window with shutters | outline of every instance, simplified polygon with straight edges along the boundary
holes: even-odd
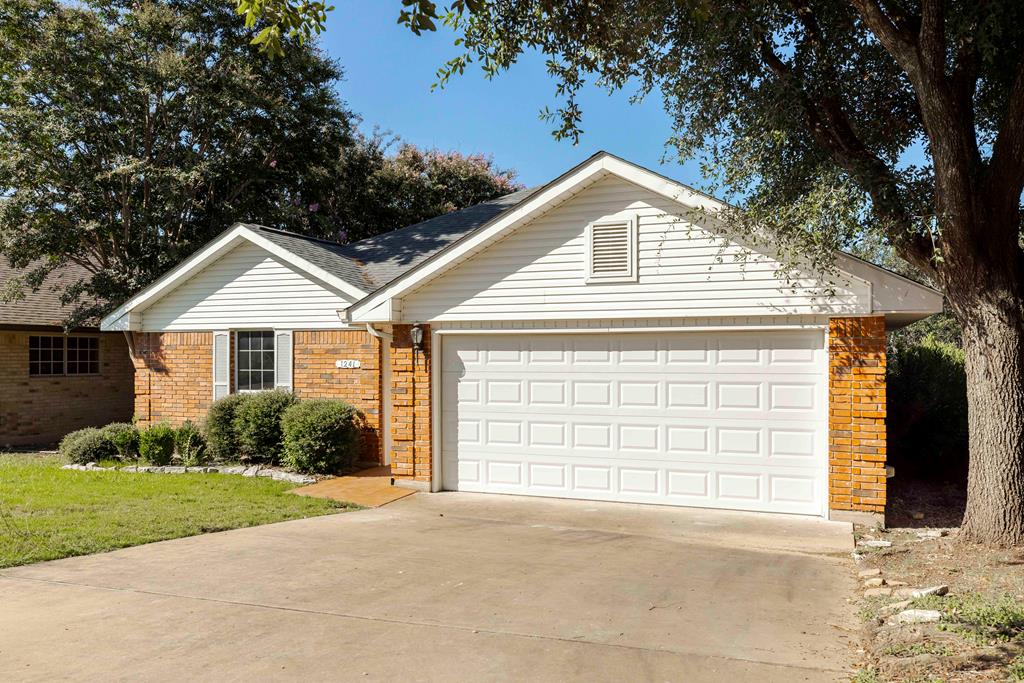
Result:
[[[587,239],[588,259],[587,282],[624,282],[637,280],[637,237],[634,221],[621,221],[594,223],[587,227]]]
[[[237,331],[236,336],[236,353],[237,387],[239,392],[247,392],[275,389],[275,334],[271,331]]]

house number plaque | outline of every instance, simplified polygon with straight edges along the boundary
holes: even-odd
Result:
[[[360,361],[356,359],[342,359],[336,361],[336,367],[344,369],[357,369],[361,367]]]

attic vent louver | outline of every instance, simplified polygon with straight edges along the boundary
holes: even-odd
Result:
[[[588,281],[636,281],[636,235],[632,221],[620,221],[618,222],[598,223],[588,226],[588,254],[589,258]]]

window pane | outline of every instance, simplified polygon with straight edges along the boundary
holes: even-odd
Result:
[[[241,331],[236,333],[237,344],[236,355],[236,362],[238,370],[238,391],[257,391],[272,388],[274,380],[273,375],[273,351],[274,339],[273,332],[267,331]]]
[[[30,335],[29,340],[29,374],[39,376],[62,375],[64,371],[64,358],[63,351],[65,340],[63,336],[44,336]]]

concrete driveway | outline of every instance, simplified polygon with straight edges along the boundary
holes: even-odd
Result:
[[[386,507],[165,542],[108,553],[0,571],[0,680],[349,680],[824,681],[847,680],[854,618],[846,601],[854,582],[845,560],[853,545],[848,525],[798,517],[454,493],[412,496]]]

